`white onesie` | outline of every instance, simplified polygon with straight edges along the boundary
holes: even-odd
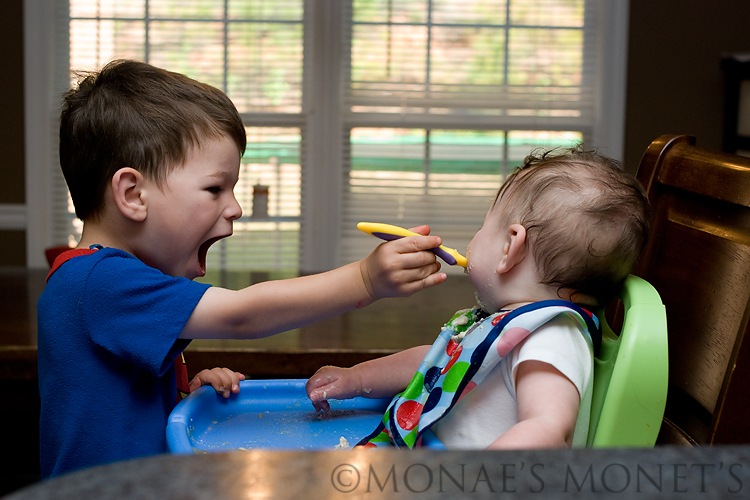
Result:
[[[593,348],[587,335],[582,333],[576,321],[566,315],[560,315],[535,331],[500,361],[481,384],[458,401],[454,408],[432,427],[433,433],[450,449],[484,449],[511,427],[518,422],[515,380],[518,367],[521,362],[531,360],[541,361],[552,365],[573,383],[581,396],[581,400],[572,443],[573,447],[584,447],[587,443],[593,381]]]

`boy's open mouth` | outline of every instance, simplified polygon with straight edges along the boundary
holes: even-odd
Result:
[[[222,239],[228,236],[220,236],[210,239],[206,241],[199,247],[198,256],[199,263],[201,271],[205,274],[207,266],[206,267],[207,254],[209,249],[213,244]]]

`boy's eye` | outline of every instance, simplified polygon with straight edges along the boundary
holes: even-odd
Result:
[[[212,186],[206,189],[213,194],[217,194],[221,192],[222,190],[223,189],[219,186]]]

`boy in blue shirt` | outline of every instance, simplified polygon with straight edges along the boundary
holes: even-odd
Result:
[[[205,274],[206,254],[211,244],[232,234],[232,224],[242,212],[233,192],[246,144],[246,132],[238,112],[228,97],[217,89],[180,75],[136,61],[113,61],[96,74],[89,75],[64,96],[60,128],[60,162],[78,217],[84,222],[80,245],[58,257],[38,304],[39,331],[38,352],[41,411],[40,425],[42,476],[47,477],[89,466],[166,452],[165,425],[176,400],[175,359],[194,338],[252,339],[275,334],[367,305],[383,297],[406,296],[446,280],[430,250],[441,243],[426,226],[415,229],[423,235],[382,244],[363,260],[324,273],[258,284],[236,291],[191,281]],[[201,371],[190,384],[191,389],[208,384],[226,397],[238,391],[242,375],[224,367]]]

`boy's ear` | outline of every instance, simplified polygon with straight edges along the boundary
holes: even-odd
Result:
[[[524,259],[527,251],[526,240],[526,232],[525,227],[519,224],[513,224],[507,228],[506,239],[503,245],[501,256],[496,271],[499,275],[508,272]]]
[[[137,222],[141,222],[146,219],[147,211],[147,203],[143,195],[144,181],[144,177],[141,172],[129,167],[125,167],[116,171],[111,181],[112,193],[115,205],[120,213],[127,218]]]

